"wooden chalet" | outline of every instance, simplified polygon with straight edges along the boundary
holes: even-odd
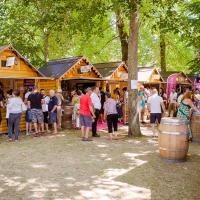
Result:
[[[102,63],[94,64],[94,65],[98,71],[99,71],[102,76],[103,82],[102,80],[101,86],[105,89],[103,90],[108,89],[112,92],[115,88],[118,88],[123,89],[123,88],[128,86],[127,82],[128,80],[128,69],[125,63],[123,62],[111,62],[107,63]]]
[[[74,57],[66,58],[55,60],[50,60],[47,64],[47,66],[43,66],[38,70],[47,77],[53,79],[51,84],[49,84],[49,80],[42,80],[40,81],[40,85],[41,87],[49,89],[53,87],[53,84],[57,89],[61,87],[63,91],[70,92],[75,89],[79,89],[83,90],[88,87],[91,87],[97,85],[99,86],[102,76],[99,72],[87,59],[82,56],[78,57]]]
[[[150,67],[138,67],[138,81],[139,83],[144,85],[146,87],[154,87],[158,89],[161,87],[164,82],[164,80],[158,69],[158,68],[152,66]]]
[[[38,84],[40,80],[45,78],[41,72],[40,72],[25,58],[13,47],[11,45],[7,45],[5,46],[1,46],[0,49],[0,85],[1,85],[5,95],[8,90],[13,89],[19,89],[22,97],[25,92],[26,88],[31,87]],[[6,119],[5,114],[6,116],[5,110],[2,110],[2,116],[3,120],[0,126],[0,133],[3,133],[7,132],[7,126]],[[21,130],[26,128],[25,127],[25,119],[23,115],[20,126]]]
[[[193,83],[191,79],[183,72],[172,71],[168,71],[164,73],[162,72],[160,73],[162,76],[164,80],[163,87],[166,88],[167,86],[167,79],[170,75],[175,74],[176,76],[176,82],[177,88],[190,88],[192,87],[192,83]]]

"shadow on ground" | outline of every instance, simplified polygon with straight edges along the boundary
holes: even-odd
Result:
[[[199,162],[200,164],[200,144],[190,144],[190,155],[187,162],[174,164],[164,162],[159,158],[157,150],[158,149],[157,142],[150,137],[145,137],[134,139],[125,138],[111,142],[107,140],[104,135],[90,143],[84,143],[78,137],[76,132],[65,131],[57,136],[49,136],[38,138],[27,138],[18,143],[9,143],[5,142],[5,137],[1,138],[0,163],[0,200],[60,200],[137,200],[160,199],[164,200],[169,199],[198,199],[200,194],[199,189],[200,181],[199,177],[200,173]]]

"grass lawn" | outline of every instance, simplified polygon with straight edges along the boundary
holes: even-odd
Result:
[[[92,142],[82,142],[78,136],[81,132],[65,130],[56,136],[48,136],[37,138],[27,137],[23,136],[20,142],[7,143],[5,135],[0,137],[0,200],[141,200],[145,199],[160,200],[196,200],[200,199],[200,143],[191,143],[187,162],[174,164],[163,161],[159,158],[157,140],[148,136],[144,136],[140,138],[126,138],[119,140],[109,141],[105,138],[106,134],[102,133],[102,138],[97,138]],[[143,128],[144,133],[149,132],[148,128]]]

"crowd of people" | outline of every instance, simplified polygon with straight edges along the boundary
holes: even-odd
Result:
[[[74,107],[73,112],[72,118],[73,120],[74,128],[81,128],[82,136],[82,140],[85,141],[89,141],[93,140],[89,137],[89,132],[91,128],[92,132],[92,137],[101,137],[99,136],[101,135],[97,134],[97,129],[98,121],[102,122],[105,121],[107,122],[109,137],[110,141],[111,139],[112,141],[113,137],[117,137],[118,123],[121,117],[121,109],[117,109],[122,106],[121,102],[119,101],[120,97],[120,96],[117,96],[116,91],[114,92],[113,97],[109,92],[109,91],[104,92],[101,88],[95,87],[86,89],[84,94],[80,91],[73,91],[72,94],[72,103]],[[118,94],[119,95],[119,91]]]
[[[5,97],[2,90],[0,90],[0,104],[1,108],[6,108],[6,116],[8,128],[8,141],[18,141],[20,129],[19,130],[20,122],[22,117],[22,113],[25,112],[26,128],[26,135],[33,135],[35,138],[46,133],[50,133],[49,126],[51,124],[53,128],[52,130],[52,134],[57,134],[59,129],[61,129],[62,110],[61,107],[62,101],[64,101],[64,97],[62,95],[62,90],[58,90],[57,93],[53,90],[48,91],[50,96],[46,95],[44,88],[38,91],[37,87],[33,87],[28,89],[24,96],[24,100],[20,96],[20,90],[11,90],[7,91],[7,95]],[[0,115],[0,119],[0,123],[2,120],[2,115]]]
[[[26,128],[26,135],[32,135],[36,137],[48,133],[57,134],[62,128],[62,104],[67,101],[62,94],[62,90],[58,88],[57,92],[50,90],[48,95],[43,88],[39,92],[36,86],[25,92],[23,100],[20,96],[20,90],[9,90],[5,97],[3,91],[0,87],[0,108],[6,108],[6,116],[8,128],[8,141],[19,140],[19,127],[23,112],[25,112]],[[109,139],[117,138],[118,124],[122,119],[125,113],[124,114],[123,106],[128,104],[128,95],[127,88],[123,88],[121,92],[119,88],[116,88],[112,95],[108,90],[104,92],[103,89],[96,87],[88,88],[84,91],[78,90],[74,90],[71,94],[71,104],[73,105],[72,122],[74,128],[81,129],[82,135],[82,141],[92,141],[89,132],[92,131],[92,137],[100,137],[97,131],[98,122],[107,122],[107,127],[109,135]],[[142,124],[146,123],[145,117],[150,120],[153,132],[153,136],[156,136],[155,125],[160,123],[163,116],[171,116],[189,120],[191,115],[191,110],[199,111],[200,106],[200,98],[199,100],[200,92],[197,90],[193,92],[186,88],[185,90],[178,93],[173,88],[168,98],[164,89],[160,88],[159,92],[156,88],[145,88],[142,84],[138,90],[137,101],[137,110]],[[192,133],[190,128],[189,138],[192,138]],[[0,123],[2,119],[1,112],[0,113]],[[49,129],[49,125],[51,125],[51,129]]]
[[[169,98],[167,98],[167,95],[162,88],[159,91],[155,88],[144,88],[144,86],[141,86],[138,92],[138,112],[140,113],[140,117],[141,123],[145,123],[144,118],[144,113],[147,113],[147,118],[149,114],[150,121],[151,127],[152,125],[153,136],[156,137],[155,125],[160,123],[163,116],[168,117],[178,117],[178,118],[190,121],[191,119],[192,114],[194,111],[199,112],[200,110],[200,92],[197,88],[195,91],[191,91],[188,87],[178,92],[173,88],[172,89],[170,93]],[[188,127],[189,133],[189,139],[192,140],[192,133],[191,129],[190,124],[190,122]]]
[[[20,97],[20,90],[11,90],[7,91],[7,95],[5,97],[3,91],[4,90],[0,89],[0,107],[6,109],[6,115],[8,130],[8,141],[18,141],[19,137],[20,129],[20,124],[23,112],[25,112],[26,130],[26,135],[31,135],[35,137],[43,135],[47,133],[57,134],[61,128],[62,124],[62,104],[68,101],[64,99],[61,88],[57,92],[57,94],[54,90],[50,90],[48,95],[43,88],[39,92],[37,87],[33,87],[28,89],[23,98]],[[99,120],[103,121],[107,121],[109,135],[109,139],[112,139],[116,135],[118,124],[118,120],[120,117],[120,112],[118,109],[121,105],[117,96],[118,92],[115,91],[113,95],[117,98],[115,100],[109,92],[103,92],[102,88],[95,87],[91,88],[88,88],[83,92],[79,90],[71,92],[71,103],[73,106],[72,121],[74,128],[81,129],[82,133],[82,141],[89,141],[93,140],[89,136],[90,128],[92,131],[92,137],[101,137],[97,132],[97,125]],[[2,120],[2,116],[0,111],[0,123]],[[51,125],[51,130],[50,132],[49,125]]]

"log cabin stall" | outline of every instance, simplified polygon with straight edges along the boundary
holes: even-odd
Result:
[[[41,80],[40,83],[44,88],[48,88],[45,86],[48,85],[50,90],[53,84],[57,89],[61,88],[63,92],[63,95],[67,103],[64,103],[63,106],[62,127],[65,128],[69,128],[69,129],[73,127],[72,118],[73,106],[71,100],[71,92],[75,90],[80,90],[83,92],[88,87],[99,86],[101,81],[102,77],[101,75],[93,65],[85,58],[81,56],[79,57],[74,57],[66,58],[55,60],[50,60],[47,64],[47,66],[44,66],[39,69],[41,73],[50,78],[54,78],[54,83],[52,83],[50,87],[48,80]]]
[[[167,88],[167,81],[168,77],[172,75],[176,75],[176,88],[178,91],[183,90],[186,88],[190,88],[190,89],[192,88],[192,84],[193,84],[191,79],[183,72],[169,71],[165,72],[161,72],[161,75],[163,78],[164,79],[163,88]]]
[[[38,70],[47,77],[48,77],[55,80],[54,81],[50,86],[48,80],[42,80],[41,79],[40,84],[45,88],[49,86],[49,90],[53,85],[57,89],[61,88],[65,97],[70,94],[73,90],[80,90],[84,91],[87,87],[98,86],[100,85],[101,80],[102,76],[101,75],[98,71],[87,59],[82,56],[79,57],[74,57],[66,58],[55,60],[50,60],[47,64],[47,66],[43,66]]]
[[[124,62],[111,62],[107,63],[102,63],[94,64],[94,65],[99,72],[101,73],[103,81],[101,84],[104,90],[108,90],[112,93],[117,88],[119,88],[121,90],[126,87],[128,86],[128,68]]]
[[[158,68],[152,66],[150,67],[138,67],[138,80],[139,84],[143,84],[145,88],[146,87],[150,87],[148,88],[155,87],[159,92],[159,88],[163,86],[164,80],[160,73]]]
[[[3,89],[4,95],[6,95],[6,92],[11,89],[19,89],[21,94],[21,98],[24,95],[26,88],[31,87],[35,86],[33,85],[38,85],[40,80],[41,79],[45,78],[41,72],[40,72],[26,59],[13,47],[10,45],[6,45],[8,46],[4,46],[0,47],[0,83]],[[0,133],[6,133],[8,129],[7,128],[6,115],[6,111],[2,109],[2,118],[3,118],[2,122],[0,126]],[[21,130],[25,130],[25,118],[23,113],[22,119],[20,124],[20,128]]]
[[[122,119],[125,124],[128,122],[128,106],[127,102],[128,98],[127,92],[121,91],[124,89],[128,87],[128,68],[124,62],[110,62],[108,63],[104,63],[94,64],[94,65],[101,74],[103,76],[101,86],[102,87],[104,91],[109,91],[116,100],[120,100],[122,103],[123,101],[122,108]],[[120,94],[120,95],[119,99],[115,96],[114,92],[118,87]]]

